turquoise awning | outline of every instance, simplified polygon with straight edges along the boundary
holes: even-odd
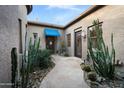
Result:
[[[61,36],[58,30],[57,29],[45,28],[44,31],[45,35],[48,36],[55,36],[56,37]]]

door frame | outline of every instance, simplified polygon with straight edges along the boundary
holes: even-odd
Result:
[[[79,58],[82,58],[82,37],[81,37],[81,56],[78,56],[76,55],[76,34],[77,32],[82,32],[82,29],[79,28],[82,28],[82,27],[80,27],[74,30],[74,56],[79,57]],[[78,29],[79,29],[79,30]]]
[[[53,49],[55,53],[56,49],[56,45],[57,37],[50,36],[46,36],[45,38],[46,46],[46,50],[47,48],[48,39],[49,37],[54,39],[54,49]]]

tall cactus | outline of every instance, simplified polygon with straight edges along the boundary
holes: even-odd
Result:
[[[17,69],[17,49],[16,48],[12,48],[11,53],[11,65],[12,63],[11,72],[12,70],[11,74],[12,78],[11,80],[13,89],[15,86],[16,88],[16,83]]]
[[[29,73],[32,72],[36,64],[37,60],[38,52],[40,44],[40,38],[33,43],[35,44],[32,44],[32,39],[30,38],[28,49],[29,50],[26,49],[27,45],[26,43],[27,39],[27,32],[26,30],[25,39],[25,50],[23,56],[22,68],[21,72],[22,76],[22,82],[21,83],[23,88],[27,87],[29,79]]]
[[[32,72],[35,65],[36,67],[37,64],[37,60],[38,52],[40,44],[40,38],[33,43],[35,44],[32,44],[32,38],[30,38],[30,40],[28,50],[28,62],[30,66],[29,70],[31,71],[29,72]]]
[[[115,66],[114,67],[115,61],[115,51],[113,41],[113,34],[111,34],[111,45],[112,47],[111,54],[108,48],[108,46],[106,46],[104,41],[103,39],[102,32],[102,28],[100,28],[99,24],[99,20],[96,20],[93,22],[94,28],[93,28],[95,32],[96,30],[96,36],[97,38],[96,43],[97,47],[95,48],[93,48],[93,42],[90,36],[88,36],[88,52],[93,62],[93,65],[96,72],[101,76],[105,78],[110,79],[114,78]]]
[[[27,64],[26,71],[25,76],[26,74],[25,79],[25,86],[26,88],[28,84],[29,74],[31,72],[32,72],[37,64],[37,60],[38,52],[40,44],[40,38],[33,43],[35,44],[32,44],[32,39],[30,38],[28,50],[28,52],[26,64]]]

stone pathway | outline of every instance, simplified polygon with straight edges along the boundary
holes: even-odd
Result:
[[[81,59],[74,57],[63,57],[56,55],[53,56],[54,60],[55,65],[56,64],[55,66],[48,74],[43,80],[41,83],[40,87],[43,88],[88,88],[88,87],[84,80],[84,73],[81,69],[80,64],[82,61]]]

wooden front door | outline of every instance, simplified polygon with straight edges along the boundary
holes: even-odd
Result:
[[[52,50],[54,53],[55,51],[55,43],[56,37],[52,37],[48,36],[50,37],[46,37],[46,48]]]
[[[81,31],[77,31],[76,33],[75,31],[75,55],[76,57],[80,57],[81,59],[82,55],[82,44]]]

